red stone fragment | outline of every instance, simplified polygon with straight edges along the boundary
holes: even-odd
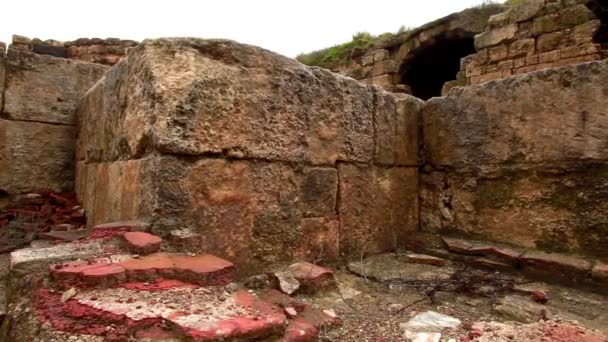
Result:
[[[153,279],[159,276],[193,283],[204,286],[207,285],[226,285],[234,280],[235,272],[234,264],[225,260],[209,254],[201,254],[193,256],[189,256],[181,254],[156,253],[137,259],[133,259],[121,262],[120,265],[126,269],[129,278],[135,280],[146,280]]]
[[[280,342],[309,342],[316,341],[319,334],[319,330],[313,325],[309,323],[303,319],[297,319],[290,321],[285,333],[284,337]]]
[[[334,288],[337,286],[333,273],[331,270],[306,262],[301,262],[290,265],[287,269],[301,283],[301,289],[305,292],[315,292],[319,290]]]
[[[128,248],[131,253],[142,254],[144,255],[154,253],[159,251],[161,247],[162,239],[155,235],[144,232],[127,232],[122,235],[128,246]]]
[[[51,266],[51,275],[57,284],[64,287],[82,287],[103,285],[104,286],[112,286],[120,283],[125,280],[125,269],[118,265],[106,263],[69,262],[71,263],[60,264]]]
[[[532,293],[532,297],[534,301],[539,303],[543,304],[547,303],[548,299],[548,297],[546,293],[542,291],[535,291],[533,292]]]

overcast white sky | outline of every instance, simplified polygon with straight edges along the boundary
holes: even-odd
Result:
[[[353,34],[360,31],[367,31],[373,34],[396,31],[402,25],[415,27],[453,12],[482,3],[482,0],[308,0],[301,1],[285,0],[216,0],[212,1],[194,0],[104,0],[100,1],[82,0],[8,0],[1,3],[2,15],[0,22],[0,41],[10,43],[12,33],[44,39],[71,40],[82,37],[116,37],[126,39],[142,40],[146,38],[178,36],[191,36],[209,38],[226,38],[256,45],[293,57],[299,53],[314,50],[350,40]]]

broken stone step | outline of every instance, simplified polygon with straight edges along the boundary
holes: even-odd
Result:
[[[66,301],[61,301],[62,293],[43,288],[36,291],[35,309],[39,322],[47,322],[55,330],[73,334],[83,334],[103,337],[114,340],[126,340],[134,336],[139,338],[160,337],[171,340],[216,341],[261,339],[281,336],[285,331],[287,318],[278,307],[259,299],[245,290],[235,290],[235,286],[208,288],[177,285],[157,291],[147,291],[119,288],[85,290],[77,293]]]
[[[101,286],[105,287],[114,286],[130,281],[149,281],[158,278],[174,279],[203,286],[216,285],[225,285],[233,281],[235,276],[235,265],[228,261],[209,254],[201,254],[193,256],[181,254],[157,253],[143,257],[113,262],[103,259],[99,259],[92,261],[81,261],[56,264],[50,267],[51,276],[55,283],[63,288]]]
[[[286,329],[284,337],[279,341],[284,342],[300,342],[317,341],[320,329],[326,330],[331,329],[341,324],[340,318],[331,310],[320,310],[276,290],[268,290],[260,295],[260,299],[283,309],[288,317],[288,325]]]
[[[155,235],[149,233],[143,232],[127,232],[122,235],[127,245],[129,252],[136,254],[146,255],[160,251],[162,240],[161,238]]]

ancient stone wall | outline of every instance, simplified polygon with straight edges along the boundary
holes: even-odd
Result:
[[[86,94],[78,112],[79,126],[77,156],[77,192],[83,200],[90,224],[123,220],[139,220],[148,222],[156,234],[178,239],[183,229],[200,236],[201,248],[250,266],[296,257],[312,260],[332,260],[343,254],[358,255],[394,249],[418,228],[418,115],[423,102],[405,94],[400,97],[318,68],[308,68],[295,61],[258,48],[220,40],[165,39],[148,41],[137,47]]]
[[[565,1],[553,0],[526,0],[502,13],[490,17],[488,29],[475,37],[476,54],[467,57],[462,60],[462,70],[466,75],[467,84],[476,84],[517,74],[600,59],[608,57],[608,38],[598,36],[599,30],[605,30],[606,23],[602,23],[603,11],[607,11],[608,5],[596,0]]]
[[[0,116],[0,195],[6,196],[34,190],[49,189],[56,191],[72,191],[74,181],[75,111],[81,97],[103,74],[107,70],[107,66],[62,58],[11,48],[6,51],[2,43],[0,57],[0,97],[1,101]]]
[[[18,50],[33,52],[39,54],[71,59],[79,60],[107,65],[113,65],[126,55],[129,49],[137,45],[137,42],[130,40],[123,40],[116,38],[109,38],[105,39],[95,38],[81,38],[74,41],[63,42],[55,40],[47,40],[43,41],[37,38],[31,39],[23,36],[13,35],[13,40],[10,48]]]
[[[425,96],[430,90],[424,89],[418,91],[417,87],[421,84],[429,86],[439,96],[443,83],[450,80],[455,80],[460,66],[459,62],[462,57],[475,52],[473,45],[473,35],[484,31],[489,17],[504,10],[501,5],[489,5],[481,7],[473,8],[447,16],[422,26],[410,32],[395,35],[389,39],[380,41],[372,46],[367,53],[361,56],[356,56],[348,63],[339,67],[334,70],[368,84],[378,85],[389,91],[400,93],[414,94],[424,99],[431,96]],[[433,73],[441,73],[440,77],[433,77]],[[426,50],[430,48],[430,54],[425,54]],[[418,81],[419,77],[424,77],[424,81]],[[421,64],[417,63],[422,60]]]
[[[572,252],[607,258],[608,228],[608,149],[608,61],[581,64],[516,76],[475,86],[454,89],[445,97],[430,99],[423,112],[424,152],[426,164],[421,176],[421,229],[426,232],[459,235],[551,251]]]

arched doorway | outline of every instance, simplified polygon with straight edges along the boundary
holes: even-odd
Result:
[[[604,0],[592,0],[594,1],[589,1],[586,5],[595,15],[600,21],[601,25],[599,29],[594,36],[594,41],[599,44],[608,44],[608,2]]]
[[[460,30],[447,32],[435,37],[430,41],[411,51],[404,60],[400,68],[400,83],[410,87],[412,95],[425,100],[435,96],[440,96],[442,88],[445,82],[455,80],[457,74],[460,70],[460,59],[476,52],[474,45],[474,34]]]

